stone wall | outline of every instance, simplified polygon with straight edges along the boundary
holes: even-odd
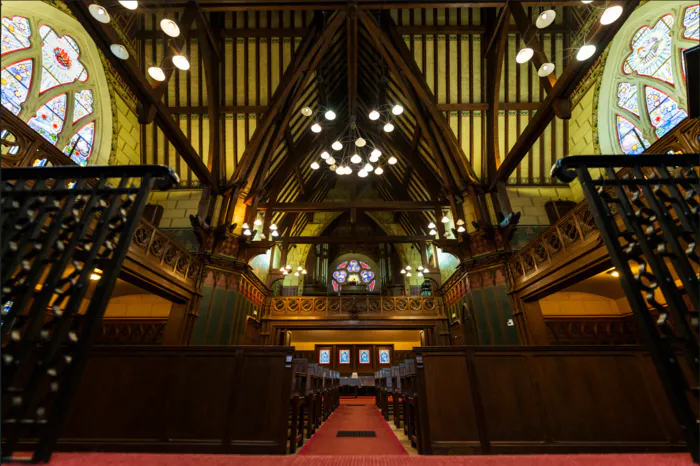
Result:
[[[165,192],[151,192],[148,203],[162,206],[164,210],[161,222],[158,228],[187,228],[192,227],[188,216],[197,214],[198,205],[202,192],[199,190],[172,190]]]
[[[113,147],[113,152],[110,161],[110,165],[133,165],[141,163],[141,156],[140,127],[135,109],[131,104],[125,101],[118,93],[114,93],[114,98],[116,111],[116,115],[113,115],[116,121],[116,147]]]
[[[558,188],[550,187],[527,187],[507,188],[508,193],[513,211],[517,212],[521,212],[520,225],[529,226],[550,225],[545,208],[546,201],[555,200],[574,200],[574,195],[569,187],[563,186]]]

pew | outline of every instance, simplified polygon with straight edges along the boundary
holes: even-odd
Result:
[[[304,359],[294,359],[292,362],[292,384],[290,400],[289,433],[289,453],[294,453],[297,447],[303,446],[304,440],[304,425],[306,402],[305,404],[306,388],[306,382],[308,374],[308,360]]]
[[[401,389],[401,385],[400,370],[399,366],[391,366],[391,376],[393,388],[392,395],[393,413],[393,417],[394,423],[397,428],[401,428],[401,406],[402,408],[401,402],[402,396]]]
[[[642,346],[576,346],[490,346],[486,347],[460,346],[415,348],[416,359],[415,412],[414,434],[419,454],[523,454],[641,452],[682,451],[685,447],[681,431],[674,417],[649,354]]]
[[[407,358],[404,362],[404,376],[403,383],[405,383],[404,394],[404,431],[414,448],[421,454],[423,453],[421,438],[419,400],[417,389],[415,360]]]

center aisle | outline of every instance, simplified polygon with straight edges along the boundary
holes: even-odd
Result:
[[[303,446],[297,455],[322,455],[331,456],[354,455],[409,455],[406,451],[376,407],[374,397],[344,398],[340,400],[340,405],[309,441]],[[338,431],[374,431],[377,437],[337,437]]]

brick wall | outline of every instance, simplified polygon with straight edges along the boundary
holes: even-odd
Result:
[[[550,225],[545,208],[545,203],[551,200],[573,200],[574,196],[570,187],[518,187],[516,188],[507,188],[512,208],[516,212],[521,212],[520,225]]]
[[[159,228],[189,228],[191,225],[189,218],[190,215],[196,215],[199,201],[202,193],[201,190],[171,190],[167,192],[151,192],[148,203],[162,206],[164,210],[162,218]]]
[[[140,164],[140,127],[135,109],[128,103],[117,93],[115,93],[116,113],[115,117],[116,121],[117,144],[110,161],[110,165],[129,165]]]

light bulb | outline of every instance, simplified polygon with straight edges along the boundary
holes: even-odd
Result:
[[[331,121],[335,119],[336,118],[336,114],[332,110],[328,110],[324,115],[327,120]]]
[[[294,275],[295,276],[299,277],[297,276],[299,276],[299,272],[295,272]]]
[[[413,275],[409,272],[407,272],[406,275],[407,277],[411,277]]]
[[[623,11],[623,7],[619,5],[615,5],[610,7],[606,9],[601,17],[600,22],[603,25],[607,25],[611,24],[621,17]]]
[[[382,175],[384,171],[381,167],[377,167],[376,169],[375,167],[374,173],[377,175]]]
[[[367,163],[363,168],[366,172],[372,172],[374,168],[371,164]]]
[[[342,165],[337,168],[336,173],[339,175],[345,175],[345,167],[346,166]]]
[[[425,274],[429,273],[429,270],[426,268],[421,271]]]
[[[279,234],[278,231],[272,231],[271,235],[272,237],[276,237],[280,235]]]
[[[361,137],[360,136],[357,140],[356,138],[355,145],[358,147],[364,147],[366,144],[366,140]]]
[[[374,121],[380,118],[380,115],[378,111],[374,110],[372,110],[369,114],[369,119]]]
[[[110,16],[105,8],[97,4],[91,4],[88,8],[89,12],[93,17],[95,19],[99,22],[104,23],[109,23],[111,19]]]
[[[542,12],[538,17],[536,21],[536,27],[542,29],[547,27],[553,23],[556,17],[556,12],[550,9]]]
[[[461,233],[465,232],[465,227],[463,226],[459,226],[457,229],[458,232]]]
[[[138,7],[138,1],[134,0],[119,0],[119,3],[124,7],[130,10],[136,10]]]
[[[589,4],[592,3],[593,0],[581,0],[581,2],[585,4]]]
[[[243,234],[247,236],[249,236],[253,233],[248,229],[247,229],[243,231]]]
[[[394,129],[394,125],[391,123],[389,122],[384,125],[383,130],[388,133],[393,131]]]
[[[303,270],[303,267],[299,266],[297,268],[298,272],[299,271]]]
[[[554,71],[555,67],[556,66],[552,63],[543,63],[538,70],[538,76],[542,77],[546,77]]]
[[[406,274],[406,270],[404,269],[403,269],[399,272],[402,274]]]
[[[429,235],[434,236],[437,234],[437,231],[433,229],[429,231]]]
[[[404,110],[402,106],[397,104],[392,108],[392,113],[397,116],[402,114]]]
[[[311,169],[315,170],[319,169],[320,165],[315,161],[310,164]]]
[[[618,276],[619,278],[619,272],[615,270],[615,272],[614,270],[611,274],[612,276],[617,278]]]
[[[97,268],[95,268],[91,274],[89,278],[93,281],[97,281],[101,279],[103,273],[101,269]]]
[[[521,49],[516,56],[516,62],[520,64],[526,63],[528,61],[533,57],[534,53],[533,49],[528,47]]]
[[[249,229],[249,225],[246,223],[248,222],[244,223],[242,226],[242,229]]]
[[[449,223],[450,220],[446,215],[442,217],[441,222],[444,223]]]
[[[337,161],[332,157],[327,157],[329,158],[325,159],[325,160],[328,165],[332,165]]]
[[[288,270],[291,270],[292,268],[292,266],[288,264],[285,268]]]
[[[340,151],[343,147],[343,144],[339,141],[336,140],[332,145],[332,149],[336,151]]]
[[[436,226],[433,222],[430,222],[430,224],[428,226],[429,229],[433,229],[437,227]]]
[[[306,273],[307,275],[307,272],[304,268],[301,272],[301,274],[305,275]]]
[[[368,172],[363,169],[358,172],[358,176],[361,178],[364,178],[368,176]]]
[[[375,163],[378,162],[379,158],[379,157],[373,155],[371,156],[370,156],[369,160],[371,163]]]
[[[311,130],[315,133],[320,133],[322,129],[320,125],[321,124],[315,123],[311,126]]]
[[[370,155],[374,157],[379,157],[383,154],[382,153],[380,150],[376,149],[374,149],[371,153]]]
[[[190,64],[188,60],[185,56],[181,55],[176,55],[172,57],[172,61],[175,66],[179,69],[185,71],[189,69],[190,68]]]
[[[417,276],[422,277],[423,277],[423,273],[422,272],[418,272],[417,275]]]
[[[410,271],[412,269],[410,265],[408,265],[404,268],[408,271]]]
[[[351,163],[358,164],[362,162],[362,158],[358,154],[354,154],[350,159]]]
[[[286,270],[283,266],[281,269],[280,267],[280,272],[284,273],[285,271],[286,273]]]
[[[353,171],[350,167],[345,167],[345,169],[344,174],[346,175],[350,175],[354,172]]]
[[[461,226],[465,224],[464,220],[462,219],[458,219],[456,223],[456,225]]]
[[[305,107],[301,109],[301,111],[302,115],[308,117],[312,115],[313,113],[312,109],[309,107]]]
[[[163,71],[160,67],[156,67],[154,66],[148,68],[148,73],[151,78],[157,81],[164,81],[165,79],[165,75]]]
[[[391,165],[393,165],[397,163],[397,158],[392,156],[388,159],[388,163]]]
[[[277,228],[276,224],[272,223],[269,228],[274,231],[275,230],[277,230]]]
[[[263,225],[262,224],[263,222],[258,218],[256,218],[255,222],[254,220],[254,225],[257,226]]]
[[[320,157],[325,160],[329,158],[330,156],[330,154],[326,151],[325,151],[321,153]]]
[[[596,46],[591,44],[589,44],[581,47],[577,53],[576,58],[579,61],[583,61],[591,57],[596,51]]]
[[[331,172],[336,172],[337,168],[337,166],[335,165],[331,165],[329,168]]]
[[[423,266],[421,265],[422,266],[418,266],[417,269],[418,270],[420,271],[423,270]]]
[[[123,45],[119,44],[114,44],[110,45],[110,47],[111,52],[118,58],[124,60],[125,60],[129,58],[129,53],[128,51]]]
[[[172,20],[166,18],[160,21],[160,26],[164,33],[171,37],[178,37],[180,34],[180,30],[178,25]]]

